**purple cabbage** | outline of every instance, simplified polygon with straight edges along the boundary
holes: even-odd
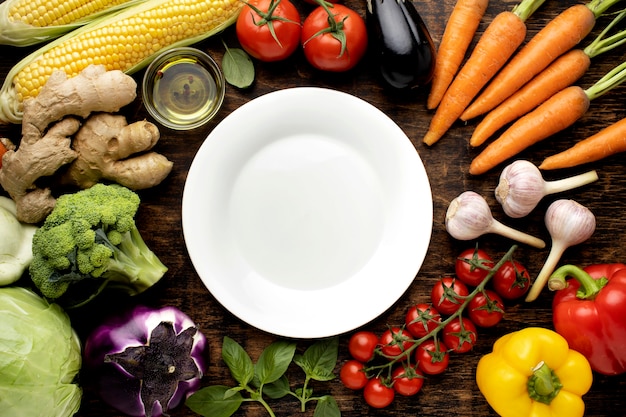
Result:
[[[208,349],[205,337],[188,316],[176,308],[172,306],[154,309],[143,306],[137,306],[124,315],[111,318],[93,331],[86,341],[84,352],[84,362],[86,383],[95,389],[103,401],[120,411],[130,416],[139,416],[155,417],[167,414],[168,410],[175,408],[200,387],[200,381],[206,370]]]

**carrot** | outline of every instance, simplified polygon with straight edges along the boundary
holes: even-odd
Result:
[[[582,50],[574,49],[561,56],[519,90],[487,114],[476,127],[470,139],[470,145],[476,147],[482,144],[497,131],[505,125],[530,111],[557,92],[571,85],[583,75],[588,70],[592,59],[601,54],[609,51],[626,42],[626,29],[606,38],[606,35],[612,30],[614,26],[626,16],[626,9],[616,16],[590,44]]]
[[[427,101],[427,108],[432,109],[436,108],[460,67],[465,55],[486,10],[489,2],[488,0],[458,0],[451,13],[445,28],[437,54],[435,67],[431,84],[431,89]]]
[[[532,111],[519,119],[512,125],[496,140],[489,145],[478,155],[474,159],[470,165],[469,174],[479,175],[484,173],[530,146],[572,125],[586,113],[592,100],[603,95],[619,85],[626,80],[626,61],[612,70],[590,87],[586,89],[576,86],[570,86],[558,92]]]
[[[546,158],[539,166],[540,169],[549,170],[568,168],[600,160],[618,153],[626,152],[626,117],[614,123],[595,134],[577,143],[572,147],[566,150]]]
[[[444,95],[430,123],[429,129],[423,139],[424,143],[431,145],[438,141],[454,123],[482,88],[505,63],[525,39],[526,33],[525,20],[546,0],[522,0],[513,10],[499,13],[488,26],[482,35],[467,61],[461,69]]]
[[[594,26],[597,18],[611,6],[621,0],[593,0],[585,5],[579,4],[569,7],[552,20],[529,41],[493,79],[485,89],[471,105],[461,114],[461,119],[465,121],[474,118],[491,110],[522,87],[526,83],[545,68],[558,57],[571,49],[590,33]]]

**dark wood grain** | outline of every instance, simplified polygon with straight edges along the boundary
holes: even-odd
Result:
[[[196,152],[214,126],[239,106],[265,93],[296,86],[318,86],[344,91],[370,102],[391,117],[408,135],[423,161],[431,182],[434,210],[432,241],[422,267],[408,291],[390,309],[364,328],[381,333],[389,324],[400,324],[408,307],[413,303],[427,300],[430,286],[439,277],[453,273],[454,258],[463,249],[475,243],[454,241],[445,231],[443,219],[449,202],[464,190],[474,190],[487,198],[495,217],[503,222],[549,241],[543,221],[545,210],[553,198],[546,198],[528,218],[516,220],[506,219],[493,196],[500,168],[481,177],[472,177],[467,172],[470,161],[477,151],[469,148],[468,140],[475,123],[458,124],[435,146],[428,148],[420,142],[432,115],[425,107],[427,90],[423,89],[408,97],[396,97],[384,91],[377,79],[369,57],[348,74],[327,74],[312,70],[299,51],[285,62],[270,64],[256,63],[256,83],[249,89],[241,91],[229,86],[223,107],[212,123],[184,134],[163,127],[158,149],[175,163],[171,176],[154,189],[141,192],[142,202],[137,221],[145,240],[170,269],[164,279],[146,293],[133,299],[116,299],[105,295],[81,312],[71,312],[76,328],[83,338],[102,317],[128,304],[140,302],[155,306],[175,305],[190,315],[208,338],[210,347],[210,366],[204,381],[205,385],[233,383],[220,356],[221,339],[227,335],[240,342],[255,357],[276,337],[249,326],[224,309],[205,288],[194,270],[186,251],[181,227],[181,198],[187,172]],[[494,341],[503,334],[529,326],[551,327],[551,294],[545,290],[535,304],[509,303],[504,321],[494,329],[480,331],[478,343],[471,353],[453,356],[450,369],[444,375],[428,378],[421,393],[413,398],[399,398],[386,410],[375,410],[366,406],[360,395],[344,388],[338,381],[314,384],[315,391],[335,395],[344,416],[397,416],[418,415],[426,417],[461,416],[496,416],[479,392],[474,380],[475,367],[480,357],[490,351]],[[590,240],[566,251],[561,262],[583,264],[626,261],[626,251],[622,242],[626,234],[626,177],[621,154],[586,167],[545,174],[546,179],[556,179],[588,169],[597,169],[600,179],[595,184],[558,196],[575,199],[590,208],[597,217],[597,230]],[[625,87],[621,87],[593,102],[587,115],[574,126],[518,155],[536,163],[626,116]],[[610,377],[595,375],[593,387],[585,397],[588,416],[624,416],[626,412],[626,376]],[[448,16],[454,4],[454,0],[418,1],[414,2],[438,46]],[[591,68],[578,84],[586,88],[624,58],[624,48],[594,60]],[[529,37],[564,8],[577,1],[547,1],[528,22]],[[117,412],[105,405],[91,392],[85,392],[83,405],[79,413],[81,417],[118,416]],[[515,256],[537,274],[549,251],[520,246]],[[1,47],[0,73],[3,80],[11,65],[31,49]],[[495,256],[504,255],[512,241],[491,235],[479,239],[479,244]],[[313,415],[313,408],[302,414],[296,401],[283,399],[272,403],[277,416]],[[511,9],[517,1],[493,1],[480,28],[480,33],[498,12]],[[197,45],[219,61],[224,52],[221,42],[217,37]],[[130,120],[149,118],[139,99],[124,110]],[[268,414],[259,406],[246,403],[236,416],[263,416]],[[20,126],[0,126],[0,134],[18,139]],[[342,335],[340,342],[340,363],[347,359],[347,335]],[[237,46],[232,27],[222,37],[230,46]],[[347,0],[347,4],[365,15],[365,3]],[[179,417],[195,415],[184,406],[171,413]],[[294,383],[300,382],[303,375],[295,368],[289,371]],[[602,17],[588,40],[596,35],[608,20]],[[311,341],[300,340],[297,345],[303,350]],[[308,12],[311,7],[299,2],[300,11]],[[289,310],[288,315],[303,313]]]

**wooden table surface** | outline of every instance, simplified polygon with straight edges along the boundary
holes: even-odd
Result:
[[[140,192],[143,201],[136,221],[146,242],[169,268],[165,277],[145,294],[131,299],[116,299],[105,295],[83,310],[71,313],[76,330],[83,337],[107,314],[115,312],[125,304],[173,305],[188,313],[207,337],[210,345],[210,361],[204,384],[234,384],[219,354],[223,336],[229,336],[242,344],[254,358],[277,337],[247,325],[220,305],[203,285],[187,254],[181,226],[181,198],[188,170],[196,152],[212,129],[233,110],[261,95],[281,89],[300,86],[317,86],[343,91],[364,99],[391,117],[410,138],[424,163],[432,188],[434,216],[432,238],[425,261],[409,290],[386,312],[362,328],[382,333],[388,325],[402,323],[406,311],[413,303],[427,301],[430,287],[441,276],[452,274],[455,256],[463,249],[474,246],[475,241],[465,242],[452,239],[444,228],[444,216],[449,202],[463,191],[473,190],[486,197],[495,217],[503,222],[549,241],[543,220],[545,209],[555,196],[544,199],[533,213],[524,219],[508,220],[492,195],[502,166],[486,175],[473,177],[468,174],[469,163],[477,151],[468,147],[468,139],[476,122],[457,124],[433,147],[424,146],[421,141],[432,115],[425,107],[427,88],[407,97],[395,97],[382,89],[368,57],[350,73],[332,74],[315,71],[306,62],[300,51],[286,61],[272,64],[256,63],[256,81],[250,89],[241,90],[228,86],[223,106],[213,122],[189,132],[178,132],[162,127],[158,150],[174,162],[172,174],[155,189]],[[444,375],[427,378],[420,394],[411,398],[399,398],[385,410],[370,409],[359,394],[344,388],[338,380],[314,385],[316,393],[330,393],[335,397],[344,416],[495,416],[476,386],[474,375],[478,359],[490,351],[495,340],[505,333],[531,326],[552,327],[551,304],[552,294],[545,290],[535,303],[508,303],[504,320],[495,328],[479,331],[479,339],[473,351],[452,357],[450,368]],[[545,179],[556,179],[596,168],[600,177],[595,184],[557,196],[574,199],[591,209],[597,218],[597,231],[588,241],[565,252],[561,262],[583,265],[626,261],[626,251],[622,242],[626,235],[626,177],[621,154],[597,163],[571,170],[545,173]],[[577,141],[626,116],[623,86],[593,102],[588,113],[574,126],[518,155],[538,164],[547,156],[570,146]],[[588,416],[624,416],[626,412],[626,376],[606,377],[595,374],[591,391],[585,397]],[[448,16],[454,4],[453,0],[416,0],[415,4],[438,46]],[[623,61],[625,48],[594,59],[590,70],[578,83],[584,87],[589,86],[615,65]],[[562,0],[546,2],[528,21],[529,37],[563,9],[578,2]],[[79,417],[117,416],[121,414],[103,404],[92,392],[86,391]],[[535,275],[539,272],[548,252],[521,245],[514,255]],[[502,256],[511,246],[511,241],[491,234],[478,239],[478,244],[496,257]],[[31,49],[1,47],[0,74],[3,80],[11,65]],[[271,404],[277,416],[313,415],[313,406],[302,414],[296,401],[282,399]],[[517,0],[492,1],[479,29],[480,34],[498,12],[512,9]],[[223,54],[222,42],[216,37],[195,46],[207,51],[219,62]],[[130,121],[149,118],[139,98],[124,110]],[[267,413],[258,405],[245,403],[236,416],[263,416]],[[340,337],[339,366],[348,358],[347,334]],[[18,139],[20,126],[0,126],[0,134]],[[582,45],[591,40],[609,20],[605,16]],[[237,46],[232,27],[223,36],[230,46]],[[194,416],[185,406],[172,411],[173,416]],[[345,1],[364,15],[365,2]],[[301,373],[295,368],[289,371],[295,383],[301,383]],[[285,311],[285,316],[304,314],[315,315],[315,311]],[[298,340],[299,349],[304,349],[312,341]],[[309,5],[298,3],[303,14],[312,9]],[[135,76],[140,81],[142,72]]]

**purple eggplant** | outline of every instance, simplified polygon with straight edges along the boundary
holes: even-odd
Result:
[[[175,307],[166,307],[154,309],[143,306],[137,306],[124,315],[113,317],[96,328],[86,340],[84,352],[84,382],[95,389],[104,402],[130,416],[157,416],[166,415],[167,411],[176,407],[200,387],[200,381],[206,370],[208,351],[206,339],[189,317]]]
[[[394,91],[408,91],[427,84],[432,80],[436,58],[436,50],[426,25],[421,18],[411,0],[367,0],[367,24],[372,47],[372,53],[384,85]]]

